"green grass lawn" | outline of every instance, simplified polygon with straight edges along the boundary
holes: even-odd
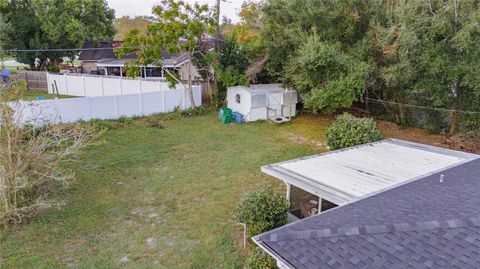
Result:
[[[261,173],[259,166],[320,152],[324,149],[316,143],[314,134],[307,132],[311,137],[304,138],[303,131],[311,129],[301,117],[292,122],[279,126],[264,122],[225,126],[218,123],[214,112],[203,116],[165,120],[163,129],[144,126],[132,126],[108,131],[99,138],[97,143],[84,150],[71,167],[76,173],[75,180],[68,189],[57,194],[56,199],[65,203],[63,207],[48,211],[33,219],[27,224],[4,231],[0,238],[0,267],[7,268],[227,268],[242,268],[245,259],[242,247],[242,228],[235,223],[235,208],[239,199],[245,191],[267,184],[272,184],[283,191],[283,184]],[[319,127],[318,139],[323,140],[323,127]],[[152,247],[146,244],[147,238],[153,238]]]
[[[37,97],[39,96],[43,96],[45,100],[46,99],[53,99],[57,96],[53,94],[49,94],[48,92],[40,90],[32,89],[31,90],[27,90],[22,93],[22,99],[27,101],[36,100]],[[59,95],[59,97],[60,99],[65,98],[75,98],[76,96],[63,95]]]

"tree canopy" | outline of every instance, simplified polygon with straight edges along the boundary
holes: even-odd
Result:
[[[11,27],[6,34],[4,48],[9,49],[42,49],[77,48],[82,47],[85,41],[96,41],[112,39],[115,29],[113,24],[114,18],[114,10],[110,9],[105,0],[79,0],[75,1],[63,0],[16,0],[7,2],[4,6],[0,6],[0,10],[6,21]],[[58,59],[67,56],[74,56],[77,52],[73,51],[59,52],[19,52],[13,53],[17,60],[23,63],[28,64],[34,69],[44,70],[56,65]]]
[[[115,20],[115,27],[117,31],[115,35],[114,39],[119,40],[124,40],[128,33],[135,29],[136,29],[142,34],[146,34],[148,29],[148,27],[151,23],[152,22],[152,18],[151,17],[143,16],[138,16],[132,18],[128,16],[124,16]]]
[[[118,56],[134,53],[138,56],[136,60],[126,64],[127,75],[134,76],[138,75],[138,66],[145,66],[151,64],[159,66],[163,66],[163,60],[162,53],[166,51],[170,53],[186,53],[189,61],[194,57],[194,53],[201,44],[206,34],[214,32],[216,24],[214,19],[213,12],[207,5],[201,5],[197,3],[192,5],[184,1],[170,0],[164,0],[152,9],[154,16],[152,22],[148,27],[146,34],[141,33],[138,29],[132,30],[126,37],[122,46],[118,51]],[[177,75],[165,69],[169,81],[171,86],[181,81],[175,76]],[[191,83],[193,73],[189,72],[189,91],[190,101],[194,104]]]
[[[314,110],[328,113],[337,109],[350,107],[354,102],[368,97],[405,104],[423,105],[454,110],[478,110],[480,102],[480,83],[478,73],[480,69],[480,52],[477,47],[480,37],[480,1],[438,0],[401,1],[394,0],[365,2],[361,0],[333,1],[311,0],[268,0],[263,7],[263,26],[261,34],[266,52],[270,55],[269,65],[277,79],[295,87],[305,96],[305,105]],[[408,116],[403,107],[399,105],[396,119],[406,124]],[[456,129],[457,116],[454,112],[450,117],[452,132]],[[444,132],[448,126],[440,126]]]

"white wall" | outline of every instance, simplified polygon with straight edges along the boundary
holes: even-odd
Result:
[[[227,106],[235,112],[239,112],[245,116],[248,122],[251,104],[251,97],[250,93],[240,86],[241,87],[232,87],[227,89]],[[237,103],[236,96],[238,93],[240,96],[240,103]]]
[[[107,96],[145,93],[166,90],[170,90],[166,82],[157,80],[136,78],[134,79],[108,76],[100,76],[81,74],[83,75],[71,74],[65,74],[61,75],[55,74],[47,74],[48,92],[52,94],[54,90],[53,86],[56,82],[59,94],[63,95],[97,97],[98,96]],[[184,85],[177,85],[175,90],[185,90]]]
[[[22,101],[9,104],[16,109],[17,115],[23,123],[30,123],[36,125],[40,125],[45,122],[54,123],[72,123],[80,120],[87,121],[94,119],[117,119],[123,116],[143,116],[158,113],[172,112],[177,106],[181,109],[190,108],[190,103],[188,95],[184,89],[175,89],[177,90],[156,91],[121,95],[89,97],[47,100],[29,101]],[[196,85],[193,89],[195,105],[201,105],[201,87]]]

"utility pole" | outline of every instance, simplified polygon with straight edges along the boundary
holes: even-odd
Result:
[[[217,25],[215,37],[215,52],[219,53],[220,49],[220,10],[221,0],[217,0],[216,9],[216,19]],[[213,72],[214,88],[213,101],[215,105],[219,105],[219,99],[218,101],[219,96],[219,92],[217,80],[217,75],[216,73],[212,68]],[[211,83],[208,81],[207,79],[207,83]]]
[[[216,11],[216,20],[217,24],[215,40],[215,47],[216,51],[219,51],[220,49],[219,43],[220,31],[220,10],[221,0],[217,0]]]

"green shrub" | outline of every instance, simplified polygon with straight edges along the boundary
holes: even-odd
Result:
[[[237,217],[239,222],[246,224],[248,232],[250,236],[256,235],[270,230],[283,225],[287,223],[287,214],[290,204],[283,195],[275,191],[269,187],[265,187],[255,191],[247,192],[240,202],[237,209]]]
[[[358,118],[348,113],[344,113],[343,115],[338,116],[333,124],[328,128],[326,133],[328,146],[335,150],[376,141],[383,139],[383,135],[372,118]]]
[[[274,259],[261,249],[257,247],[255,247],[252,253],[247,262],[247,267],[245,268],[252,269],[276,269],[276,263]]]

